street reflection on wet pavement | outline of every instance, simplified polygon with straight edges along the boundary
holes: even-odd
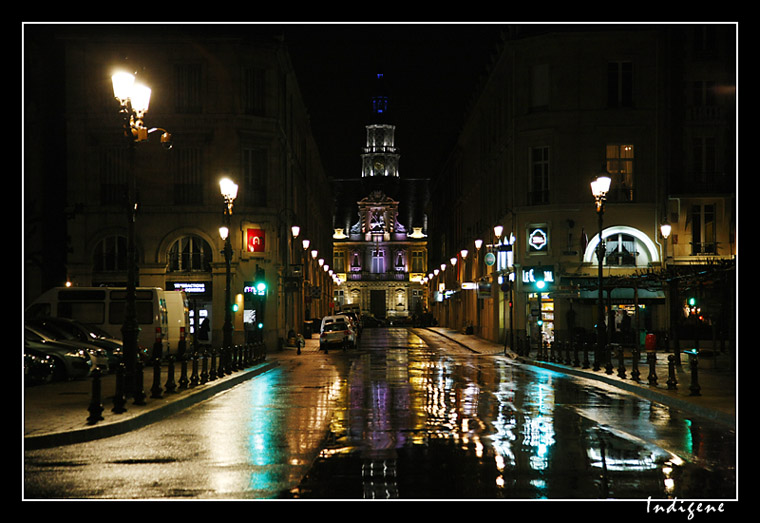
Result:
[[[439,340],[403,329],[365,329],[360,349],[341,354],[347,367],[345,389],[336,406],[327,445],[299,486],[281,496],[293,498],[348,499],[373,498],[431,499],[648,499],[698,498],[703,499],[736,499],[735,432],[703,420],[696,420],[671,409],[590,381],[515,363],[503,357],[480,356],[450,346],[439,350]]]

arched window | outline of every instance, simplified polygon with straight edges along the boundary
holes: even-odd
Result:
[[[127,270],[127,238],[120,235],[114,235],[104,238],[96,244],[93,255],[93,268],[95,272],[119,272]]]
[[[212,251],[208,243],[200,237],[193,235],[188,235],[180,238],[173,243],[168,253],[168,272],[211,272]]]
[[[605,252],[604,265],[612,267],[646,267],[651,263],[660,261],[659,250],[652,240],[643,232],[632,227],[624,226],[612,226],[604,229],[602,236],[605,243]],[[598,233],[589,242],[584,253],[584,262],[594,265],[598,265],[596,250],[599,240]]]

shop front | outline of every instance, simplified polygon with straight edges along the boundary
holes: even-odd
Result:
[[[211,281],[167,281],[167,290],[181,290],[185,291],[187,297],[189,308],[190,330],[191,341],[197,341],[199,345],[206,345],[212,343],[212,302],[213,298],[212,291],[213,287]]]

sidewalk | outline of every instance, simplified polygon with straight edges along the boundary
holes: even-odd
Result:
[[[150,398],[154,369],[148,368],[144,373],[145,406],[134,405],[130,399],[126,404],[127,411],[119,414],[112,413],[115,384],[115,374],[106,375],[101,379],[103,420],[92,424],[88,423],[89,407],[92,397],[92,379],[85,379],[24,388],[23,394],[24,449],[30,450],[93,440],[123,433],[152,423],[210,397],[215,394],[276,367],[280,358],[296,356],[296,347],[284,347],[282,351],[268,354],[264,362],[200,385],[171,393],[162,392],[162,398]],[[650,386],[647,381],[648,367],[640,364],[640,382],[630,380],[630,361],[626,362],[628,379],[618,378],[616,369],[612,375],[562,364],[539,361],[519,356],[508,351],[506,356],[524,364],[532,365],[563,373],[601,381],[661,403],[735,427],[736,423],[736,373],[727,359],[720,363],[717,370],[699,369],[700,396],[690,396],[690,370],[686,356],[677,375],[678,385],[675,391],[667,390],[667,361],[662,354],[658,354],[658,385]],[[473,336],[438,327],[427,329],[457,342],[473,352],[488,355],[505,355],[504,346]],[[319,352],[318,337],[311,337],[301,352],[305,354]],[[167,369],[165,364],[161,369],[160,387],[165,388]],[[178,384],[180,377],[180,366],[175,364],[174,381]],[[192,372],[188,365],[188,376]]]
[[[642,355],[638,368],[640,374],[638,382],[631,378],[631,360],[628,356],[625,361],[626,378],[618,377],[617,372],[618,363],[616,354],[613,358],[613,374],[607,374],[604,368],[599,371],[558,363],[535,360],[536,348],[533,349],[529,357],[519,356],[505,347],[473,335],[467,335],[444,327],[431,327],[427,329],[450,339],[479,354],[494,355],[505,355],[519,362],[567,374],[600,381],[660,403],[736,428],[737,384],[737,370],[728,356],[720,355],[716,365],[711,358],[707,361],[700,361],[697,375],[700,388],[700,396],[691,396],[691,370],[687,354],[681,354],[681,366],[676,368],[677,390],[668,390],[668,363],[666,354],[658,351],[656,369],[657,385],[648,385],[649,368],[646,362],[646,356]],[[589,353],[589,358],[593,364],[593,356]],[[579,359],[584,360],[581,352]]]

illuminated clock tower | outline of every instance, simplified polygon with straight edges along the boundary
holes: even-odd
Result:
[[[395,146],[395,126],[385,122],[388,109],[388,97],[385,88],[383,74],[377,74],[376,91],[372,98],[372,111],[374,123],[366,126],[366,144],[362,155],[362,177],[398,177],[399,155]]]

